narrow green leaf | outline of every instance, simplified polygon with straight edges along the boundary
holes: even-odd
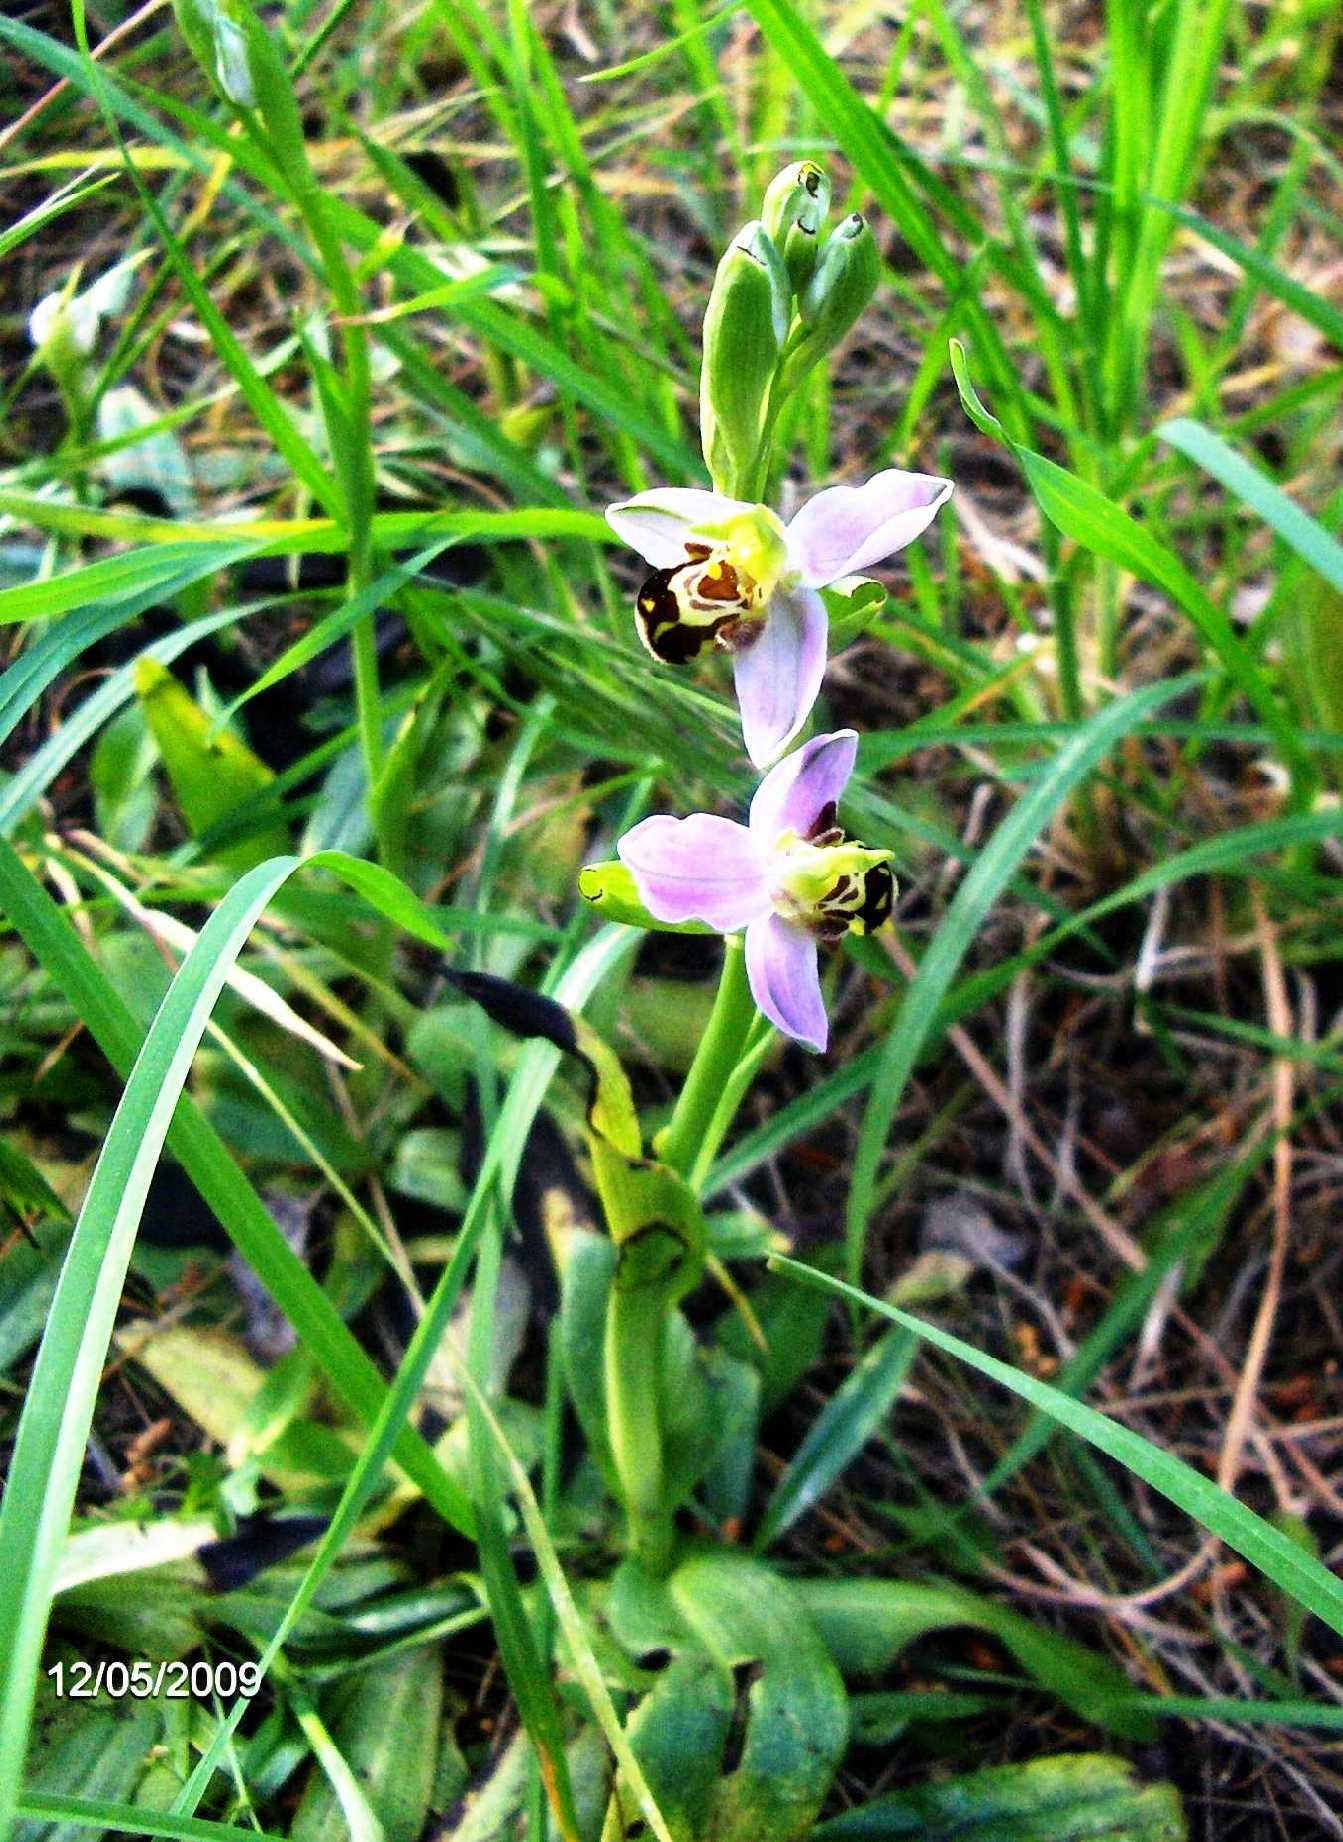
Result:
[[[1229,618],[1182,563],[1140,523],[1088,483],[1033,450],[1011,439],[984,407],[970,383],[962,342],[950,341],[951,364],[965,410],[981,431],[1007,443],[1020,461],[1043,515],[1062,533],[1089,550],[1164,590],[1192,621],[1273,736],[1285,763],[1295,764],[1301,753],[1296,731],[1255,660],[1236,633]]]
[[[1217,480],[1268,524],[1294,551],[1336,589],[1343,592],[1343,547],[1319,522],[1300,508],[1282,489],[1204,424],[1189,418],[1177,418],[1159,425],[1154,434],[1180,451]]]
[[[862,1125],[850,1187],[846,1227],[848,1270],[855,1279],[860,1272],[867,1221],[875,1200],[880,1163],[889,1132],[920,1051],[936,1023],[939,1010],[955,972],[993,902],[1073,789],[1123,737],[1163,704],[1183,695],[1200,681],[1196,676],[1186,676],[1141,688],[1100,711],[1076,731],[1003,822],[969,869],[924,955],[882,1049]]]
[[[840,1577],[799,1580],[795,1586],[830,1653],[846,1676],[878,1676],[890,1669],[910,1645],[930,1632],[965,1627],[990,1632],[1025,1670],[1082,1719],[1129,1738],[1151,1738],[1154,1729],[1147,1713],[1134,1708],[1127,1677],[1111,1660],[996,1601],[952,1581],[910,1581],[885,1577]]]
[[[821,1288],[887,1318],[1011,1391],[1131,1471],[1264,1573],[1290,1597],[1314,1613],[1335,1633],[1343,1636],[1343,1581],[1288,1537],[1211,1480],[1125,1426],[1030,1375],[980,1351],[949,1332],[888,1305],[853,1286],[782,1256],[771,1256],[772,1263],[804,1284]]]
[[[144,1200],[193,1056],[225,979],[260,913],[295,865],[284,859],[249,872],[215,910],[171,985],[144,1042],[109,1130],[71,1239],[21,1417],[0,1518],[0,1835],[7,1834],[21,1777],[45,1629],[60,1551],[69,1523],[103,1365]]]
[[[437,1760],[443,1696],[444,1655],[440,1645],[422,1645],[387,1662],[358,1672],[349,1683],[331,1727],[331,1737],[352,1770],[388,1842],[419,1842],[429,1811]],[[329,1779],[315,1772],[310,1778],[289,1830],[290,1842],[324,1842],[340,1833],[341,1812]]]
[[[754,1544],[757,1553],[767,1548],[819,1499],[880,1428],[897,1399],[918,1348],[917,1340],[892,1330],[875,1343],[824,1406],[781,1475],[767,1505]]]
[[[1055,1842],[1185,1842],[1187,1832],[1177,1792],[1168,1784],[1142,1786],[1128,1761],[1099,1755],[1071,1754],[1000,1766],[883,1796],[822,1823],[814,1833],[815,1842],[892,1842],[912,1836],[923,1842]]]
[[[90,1828],[165,1839],[165,1842],[285,1842],[285,1838],[264,1830],[168,1813],[134,1805],[50,1795],[26,1790],[19,1795],[17,1816],[32,1820],[68,1823]]]
[[[1150,203],[1156,208],[1167,212],[1179,223],[1216,248],[1262,285],[1265,289],[1332,341],[1343,354],[1343,313],[1321,294],[1311,289],[1287,274],[1259,250],[1242,242],[1195,210],[1153,198]]]
[[[193,838],[222,823],[272,785],[275,773],[235,734],[219,728],[177,679],[156,660],[144,657],[135,664],[134,679],[138,696],[172,788]],[[215,851],[217,860],[237,870],[248,869],[289,847],[288,829],[283,822],[272,821],[244,841]]]
[[[367,1422],[374,1422],[387,1390],[375,1365],[345,1325],[303,1261],[296,1256],[258,1196],[193,1103],[183,1097],[167,1140],[206,1202],[281,1308],[340,1396]],[[0,908],[32,954],[60,988],[118,1074],[128,1076],[141,1045],[141,1029],[56,904],[8,845],[0,840]],[[450,1524],[468,1533],[472,1525],[470,1505],[415,1429],[403,1428],[393,1452],[396,1459]]]
[[[219,547],[207,553],[194,543],[172,543],[127,552],[67,571],[40,582],[24,583],[0,590],[0,624],[32,621],[95,606],[141,608],[172,595],[191,583],[213,575],[257,551],[257,542],[227,542],[222,533]]]

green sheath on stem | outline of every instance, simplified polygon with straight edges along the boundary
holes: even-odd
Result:
[[[663,1457],[663,1361],[669,1304],[661,1288],[655,1285],[623,1285],[619,1268],[608,1303],[604,1350],[608,1428],[611,1449],[626,1508],[632,1553],[655,1575],[666,1574],[671,1563],[673,1539],[672,1513],[666,1499]]]

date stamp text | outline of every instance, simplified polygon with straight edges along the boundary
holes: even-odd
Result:
[[[46,1671],[58,1699],[91,1700],[104,1696],[116,1699],[148,1700],[161,1697],[171,1700],[208,1700],[213,1697],[256,1696],[262,1682],[261,1666],[255,1662],[162,1660],[153,1662],[146,1660],[101,1659],[96,1661],[80,1659],[72,1663],[54,1662]]]

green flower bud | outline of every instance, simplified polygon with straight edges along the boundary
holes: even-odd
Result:
[[[823,246],[814,275],[799,303],[799,313],[808,328],[826,331],[833,345],[854,323],[874,293],[880,273],[879,256],[870,230],[860,213],[853,213],[835,228]]]
[[[189,47],[216,88],[235,106],[251,108],[256,105],[255,81],[247,38],[247,21],[238,7],[229,5],[229,0],[173,0],[174,12]]]
[[[33,309],[28,322],[29,335],[41,362],[60,387],[75,425],[81,429],[89,406],[93,371],[92,360],[104,318],[121,314],[127,304],[136,268],[144,255],[123,259],[82,291],[76,291],[78,272],[71,276],[64,288],[45,296]]]
[[[822,169],[812,161],[802,161],[782,170],[767,188],[762,211],[763,228],[780,251],[793,293],[801,295],[815,270],[824,224],[830,201],[830,184]]]
[[[801,324],[786,356],[780,388],[791,391],[820,358],[834,348],[853,326],[873,294],[880,274],[880,261],[872,234],[861,215],[854,213],[834,229],[822,247],[815,271],[798,302]]]
[[[29,320],[29,335],[41,361],[68,398],[82,398],[85,372],[96,342],[98,315],[89,312],[83,298],[75,292],[75,276],[71,278],[64,289],[45,296],[33,310]]]
[[[771,387],[789,324],[790,294],[786,274],[774,243],[757,219],[741,230],[718,266],[704,321],[701,384],[701,435],[705,459],[717,490],[739,497],[754,475],[764,437]]]

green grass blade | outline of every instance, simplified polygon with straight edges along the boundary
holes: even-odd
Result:
[[[142,605],[142,597],[169,596],[177,586],[203,579],[257,552],[256,543],[229,543],[221,530],[221,545],[206,552],[194,544],[175,544],[123,553],[34,583],[23,583],[0,590],[0,625],[53,617],[97,603]],[[193,571],[182,583],[179,578],[184,567]]]
[[[169,1132],[168,1145],[236,1245],[271,1293],[338,1393],[366,1422],[374,1420],[385,1396],[385,1383],[302,1260],[295,1254],[249,1182],[194,1104],[184,1097]],[[125,1078],[142,1044],[140,1027],[57,905],[7,844],[0,840],[0,908],[31,953],[65,995],[114,1069]],[[469,1507],[419,1434],[405,1428],[393,1455],[446,1520],[467,1531],[471,1526]],[[384,875],[369,864],[363,867],[372,879]]]
[[[1078,1345],[1058,1373],[1058,1391],[1077,1397],[1089,1387],[1127,1338],[1137,1333],[1159,1289],[1173,1269],[1215,1238],[1252,1173],[1271,1152],[1273,1139],[1269,1135],[1248,1157],[1233,1164],[1170,1205],[1144,1237],[1150,1256],[1145,1267],[1122,1278],[1103,1316]],[[1058,1427],[1044,1414],[1037,1414],[994,1466],[982,1485],[984,1496],[991,1495],[1044,1448]]]
[[[338,520],[328,518],[266,519],[242,525],[202,523],[188,526],[177,520],[88,507],[0,489],[0,510],[47,531],[72,536],[169,545],[184,541],[201,546],[203,563],[213,551],[216,568],[222,555],[241,538],[248,540],[251,555],[334,554],[348,549],[348,535]],[[499,512],[478,509],[379,513],[371,521],[372,534],[381,548],[405,547],[431,538],[468,538],[483,543],[573,536],[614,547],[619,541],[599,514],[571,508],[566,505]],[[20,607],[11,616],[17,619],[30,618]]]
[[[1126,388],[1135,402],[1140,388],[1161,280],[1161,265],[1175,226],[1170,215],[1158,208],[1157,201],[1177,202],[1188,193],[1198,172],[1198,147],[1222,55],[1231,0],[1188,0],[1175,11],[1171,45],[1157,102],[1157,115],[1148,175],[1138,217],[1138,237],[1131,265],[1120,266],[1119,319],[1125,348]]]
[[[93,96],[123,156],[126,170],[136,189],[147,217],[153,222],[181,284],[220,357],[252,411],[295,477],[330,515],[339,518],[344,512],[340,492],[312,446],[304,439],[283,400],[259,370],[221,312],[152,193],[145,184],[123,138],[117,117],[106,91],[106,81],[87,45],[83,0],[72,0],[74,22]]]
[[[1262,472],[1207,426],[1191,418],[1177,418],[1159,425],[1154,433],[1204,470],[1268,524],[1289,547],[1334,587],[1343,593],[1343,546]]]
[[[872,1346],[819,1413],[777,1483],[767,1505],[753,1547],[758,1554],[768,1548],[821,1497],[872,1436],[877,1433],[897,1399],[917,1351],[917,1341],[900,1331],[889,1332]]]
[[[1334,1632],[1343,1636],[1343,1581],[1295,1542],[1205,1476],[1125,1426],[1009,1364],[984,1353],[936,1325],[888,1305],[853,1286],[783,1256],[771,1256],[771,1264],[806,1285],[825,1290],[880,1315],[1003,1386],[1129,1470],[1253,1564],[1288,1595],[1322,1620]]]
[[[282,1838],[264,1830],[157,1811],[145,1806],[59,1796],[24,1790],[19,1797],[16,1814],[21,1819],[76,1825],[82,1827],[164,1839],[164,1842],[285,1842]]]
[[[112,175],[106,175],[82,186],[73,186],[30,210],[0,233],[0,258],[6,256],[30,237],[43,230],[57,218],[69,211],[86,205],[93,196],[112,182]]]
[[[1168,212],[1172,218],[1220,251],[1264,288],[1328,338],[1343,353],[1343,313],[1324,297],[1289,275],[1260,251],[1244,243],[1193,209],[1154,198],[1152,203],[1158,208]]]
[[[1078,305],[1078,314],[1094,334],[1098,323],[1092,274],[1085,257],[1075,187],[1071,181],[1071,158],[1058,87],[1055,65],[1041,0],[1025,0],[1047,125],[1054,171],[1054,189],[1062,218],[1068,268]]]
[[[875,1201],[880,1162],[892,1124],[922,1046],[933,1029],[952,978],[988,910],[1067,797],[1118,742],[1159,707],[1192,689],[1201,680],[1191,675],[1140,689],[1111,705],[1080,726],[1001,825],[973,863],[927,949],[884,1046],[860,1132],[848,1200],[846,1238],[848,1270],[854,1277],[860,1272],[868,1219]]]
[[[367,587],[318,620],[251,683],[246,690],[231,701],[218,720],[221,726],[229,722],[247,702],[278,684],[347,636],[359,621],[374,612],[457,540],[448,536],[424,548],[379,576]]]
[[[218,995],[256,920],[298,860],[279,859],[246,874],[214,911],[169,988],[138,1055],[107,1135],[67,1251],[21,1416],[0,1517],[0,1836],[7,1836],[22,1775],[42,1647],[61,1545],[68,1530],[104,1362],[144,1201],[192,1060]]]
[[[1302,758],[1296,729],[1255,660],[1236,633],[1228,615],[1177,558],[1139,522],[1087,482],[1007,436],[1002,424],[983,407],[969,379],[963,345],[954,339],[950,343],[952,368],[966,413],[981,431],[1007,442],[1021,463],[1043,515],[1063,533],[1090,551],[1164,590],[1193,622],[1228,674],[1241,690],[1273,736],[1285,763],[1295,767]]]

